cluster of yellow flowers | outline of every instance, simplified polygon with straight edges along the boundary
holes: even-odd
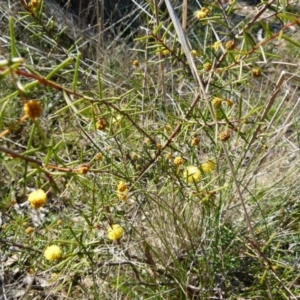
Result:
[[[126,201],[128,198],[128,188],[124,182],[122,181],[120,181],[117,187],[117,197],[121,200]]]
[[[45,249],[43,254],[45,258],[49,261],[52,261],[57,260],[62,258],[62,251],[60,247],[56,245],[53,245],[49,246]],[[107,238],[110,240],[119,240],[122,236],[124,231],[122,227],[118,224],[112,224],[107,230]]]
[[[227,50],[231,50],[235,48],[235,42],[234,40],[230,40],[225,43],[225,47]],[[214,43],[212,47],[215,51],[218,51],[222,46],[222,45],[221,41],[218,41],[214,42]]]
[[[211,171],[215,170],[216,165],[215,164],[212,160],[208,160],[200,165],[200,169],[198,167],[194,166],[190,166],[186,167],[183,173],[184,180],[185,178],[188,183],[195,183],[197,182],[201,179],[202,175],[200,170],[201,168],[202,172],[207,173],[207,174],[213,172]]]
[[[211,102],[213,106],[217,109],[221,107],[223,101],[224,103],[225,101],[226,106],[231,107],[234,103],[235,102],[231,99],[224,99],[217,97],[215,97]]]

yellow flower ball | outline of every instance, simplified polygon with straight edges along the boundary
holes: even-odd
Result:
[[[174,162],[175,165],[178,166],[182,165],[183,163],[183,158],[179,156],[177,157],[175,157]]]
[[[102,130],[102,131],[106,129],[107,125],[108,125],[105,119],[99,119],[96,123],[96,127],[98,130]]]
[[[32,227],[27,227],[29,228],[25,228],[27,229],[25,230],[28,235],[30,235],[34,232],[34,228]]]
[[[117,197],[121,200],[126,201],[128,198],[128,188],[124,182],[122,181],[120,181],[117,187]]]
[[[31,0],[28,6],[32,9],[33,13],[36,13],[38,10],[41,4],[41,0]]]
[[[191,53],[194,57],[198,57],[199,55],[199,54],[196,50],[193,49],[192,51],[191,49]]]
[[[36,100],[29,100],[29,101],[25,103],[23,108],[25,115],[26,116],[32,120],[34,120],[40,117],[42,113],[43,110],[42,109],[40,101]]]
[[[231,99],[226,99],[225,102],[228,107],[230,107],[234,105],[234,101]]]
[[[97,153],[99,154],[96,154],[95,158],[97,161],[101,161],[103,158],[103,157],[102,153]]]
[[[81,175],[87,174],[89,170],[89,166],[88,164],[84,164],[82,165],[77,169],[77,173]]]
[[[117,240],[121,238],[123,234],[123,228],[118,224],[114,224],[108,228],[107,232],[107,236],[109,240]]]
[[[198,182],[201,178],[201,173],[198,167],[194,166],[189,166],[184,170],[183,175],[183,177],[188,181],[186,182],[191,183]]]
[[[134,68],[135,67],[139,67],[140,65],[140,64],[139,60],[134,60],[133,63]]]
[[[217,97],[216,97],[212,100],[212,104],[215,108],[219,108],[222,104],[222,99]]]
[[[127,188],[126,184],[122,181],[120,181],[117,187],[117,189],[119,192],[123,192],[127,190]]]
[[[47,247],[44,252],[44,256],[47,260],[52,261],[58,259],[62,257],[62,251],[60,247],[56,245],[52,245],[48,247]]]
[[[191,145],[194,146],[198,146],[200,143],[200,139],[198,137],[194,137],[191,142]]]
[[[198,10],[194,12],[194,16],[198,19],[199,19],[199,20],[207,17],[210,11],[210,10],[204,7],[202,7],[201,10]]]
[[[251,73],[253,77],[259,77],[263,74],[262,73],[261,69],[257,68],[252,68]]]
[[[233,40],[229,40],[231,41],[226,42],[225,47],[227,50],[231,50],[234,49],[235,45],[235,41]]]
[[[208,62],[203,65],[203,69],[206,71],[210,71],[212,68],[212,64]]]
[[[209,173],[213,171],[214,169],[215,171],[215,167],[216,167],[214,162],[210,160],[209,160],[206,162],[201,164],[201,169],[202,169],[204,173]]]
[[[219,134],[219,139],[224,142],[225,141],[227,141],[230,137],[231,135],[229,131],[224,131],[220,133]]]
[[[161,51],[162,55],[165,55],[166,56],[170,54],[171,53],[169,49],[165,49]]]
[[[220,41],[216,41],[213,45],[212,48],[216,51],[217,51],[221,48],[222,44]]]
[[[38,209],[44,205],[47,199],[47,195],[42,189],[38,189],[38,190],[31,192],[28,196],[28,200],[33,208]]]

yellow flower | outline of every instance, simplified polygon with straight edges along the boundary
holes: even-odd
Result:
[[[183,158],[179,156],[180,157],[175,157],[174,162],[175,165],[178,166],[182,165],[183,161]]]
[[[219,134],[219,139],[222,141],[226,141],[230,138],[230,134],[231,135],[229,131],[224,131]]]
[[[39,9],[41,2],[41,0],[31,0],[29,4],[29,7],[32,9],[33,13],[37,13],[35,12]]]
[[[234,103],[235,102],[231,99],[226,99],[225,102],[228,107],[231,107]]]
[[[213,171],[214,169],[215,171],[215,167],[216,167],[214,162],[210,160],[209,160],[206,162],[201,164],[201,169],[202,169],[204,173],[209,173]]]
[[[127,188],[126,184],[122,181],[120,181],[117,187],[117,190],[121,192],[123,192],[127,190]]]
[[[165,49],[161,51],[162,54],[166,56],[170,54],[170,50],[169,49]]]
[[[30,235],[34,232],[34,228],[32,227],[27,227],[29,228],[25,228],[27,229],[25,230],[28,235]]]
[[[236,55],[235,54],[234,59],[236,63],[240,61],[241,55]]]
[[[191,183],[198,182],[201,178],[201,174],[200,169],[194,166],[189,166],[184,170],[183,175],[183,177],[188,181],[186,182]]]
[[[193,49],[192,51],[191,49],[191,53],[194,57],[198,57],[199,55],[199,54],[196,50]]]
[[[43,206],[45,203],[47,199],[47,195],[42,189],[38,189],[38,190],[31,192],[28,196],[28,200],[33,208],[37,209]]]
[[[134,60],[133,63],[134,68],[135,67],[139,67],[140,63],[139,60]]]
[[[121,200],[122,200],[126,201],[128,198],[128,189],[126,185],[123,181],[120,181],[117,187],[117,197]]]
[[[199,20],[207,17],[210,11],[210,10],[204,7],[202,7],[201,10],[199,10],[195,11],[194,15],[198,20],[199,18]]]
[[[89,166],[88,164],[84,164],[82,165],[77,169],[77,173],[83,175],[83,174],[87,174],[89,170]]]
[[[96,160],[100,161],[104,158],[103,157],[102,153],[97,153],[95,157]]]
[[[252,68],[251,73],[253,77],[260,77],[262,73],[261,69],[257,68]]]
[[[121,238],[123,234],[123,228],[118,224],[114,224],[108,228],[107,232],[107,236],[109,240],[117,240]]]
[[[40,117],[42,113],[42,108],[40,102],[41,101],[35,100],[30,100],[25,103],[23,108],[25,115],[26,116],[32,120],[34,120]]]
[[[191,145],[194,146],[198,146],[200,143],[200,139],[198,137],[194,137],[191,142]]]
[[[203,65],[203,69],[206,71],[210,71],[212,68],[212,64],[208,62],[204,64]]]
[[[52,261],[58,259],[62,257],[62,251],[60,247],[56,245],[52,245],[48,247],[47,247],[44,252],[44,256],[47,260]]]
[[[213,45],[212,47],[215,51],[219,50],[222,44],[220,41],[216,41]]]
[[[235,45],[235,41],[233,40],[229,40],[231,41],[226,42],[225,47],[227,50],[231,50],[234,49]]]
[[[40,4],[40,0],[31,0],[30,3],[31,6],[35,8],[39,6]]]
[[[212,104],[215,108],[219,108],[220,107],[222,103],[222,99],[217,97],[216,97],[212,100]]]
[[[107,128],[107,123],[105,119],[99,119],[96,123],[96,128],[99,130],[105,130],[106,126]]]

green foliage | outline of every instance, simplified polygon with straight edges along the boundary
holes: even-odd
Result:
[[[27,297],[41,296],[56,299],[62,292],[75,299],[210,299],[214,297],[222,299],[252,298],[273,299],[294,299],[299,293],[298,275],[299,237],[298,161],[299,135],[299,103],[296,92],[300,78],[296,68],[298,64],[287,52],[296,53],[300,46],[299,34],[290,34],[298,21],[296,13],[286,8],[285,1],[261,5],[245,17],[238,0],[223,8],[219,3],[207,3],[204,8],[193,2],[198,12],[188,10],[186,30],[179,20],[184,18],[182,6],[174,10],[166,0],[167,6],[158,7],[150,1],[144,8],[137,6],[147,27],[130,46],[119,41],[108,41],[106,46],[84,36],[74,38],[68,29],[59,27],[47,14],[47,3],[37,3],[36,9],[24,2],[18,14],[7,19],[3,34],[8,42],[1,52],[0,69],[1,96],[0,101],[0,171],[1,253],[10,259],[3,266],[7,299],[16,296],[10,286],[17,286],[24,283],[12,276],[16,270],[24,277],[34,278],[39,283],[47,282],[43,291],[36,289],[34,284],[26,288]],[[47,203],[39,209],[32,208],[26,198],[37,188],[47,192]],[[49,245],[58,245],[63,253],[61,258],[50,260],[42,255]],[[107,235],[107,229],[114,230],[113,224],[119,224],[124,230],[121,238]],[[194,180],[188,180],[185,170],[189,166],[198,167],[198,173]],[[282,24],[278,32],[272,29],[278,19]],[[266,37],[259,41],[257,34],[263,28]]]

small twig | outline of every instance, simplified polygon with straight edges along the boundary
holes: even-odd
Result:
[[[23,249],[24,249],[35,252],[42,254],[43,252],[41,250],[35,249],[31,247],[25,246],[21,244],[16,243],[6,240],[0,238],[0,243],[11,245],[18,248]]]

